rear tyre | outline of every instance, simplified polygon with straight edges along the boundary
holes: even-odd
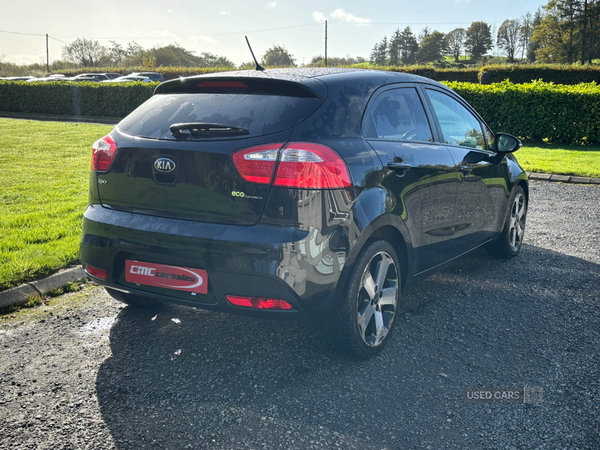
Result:
[[[154,308],[159,307],[161,303],[154,299],[134,294],[125,293],[120,291],[109,288],[105,288],[108,294],[114,299],[118,301],[137,308]]]
[[[387,343],[393,327],[399,300],[399,292],[401,284],[401,275],[399,262],[395,250],[391,244],[381,239],[370,244],[362,250],[357,259],[341,299],[327,325],[327,336],[337,349],[354,357],[365,358],[373,357],[381,352]]]
[[[499,258],[511,258],[515,256],[520,252],[523,242],[527,211],[527,201],[524,190],[521,186],[517,186],[512,193],[510,200],[504,227],[498,239],[487,246],[487,251],[491,256]]]

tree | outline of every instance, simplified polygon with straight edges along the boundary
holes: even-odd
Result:
[[[121,65],[125,59],[130,58],[143,51],[142,47],[134,41],[130,41],[125,49],[121,44],[114,41],[108,41],[112,44],[108,49],[108,55],[113,65]]]
[[[98,41],[88,40],[84,38],[79,38],[62,48],[62,57],[68,61],[76,65],[80,65],[86,67],[98,67],[101,60],[107,58],[108,52],[106,47],[102,46]]]
[[[296,67],[295,59],[293,57],[283,46],[273,45],[273,47],[269,48],[263,56],[262,59],[262,65],[267,66],[292,67]]]
[[[442,58],[444,53],[446,53],[446,46],[445,35],[438,31],[434,31],[423,39],[416,55],[416,58],[419,63],[424,63],[436,61]]]
[[[471,24],[466,33],[465,47],[467,51],[472,57],[473,59],[478,60],[490,50],[493,46],[491,31],[490,25],[482,21],[476,21]]]
[[[402,63],[406,65],[414,64],[416,60],[416,54],[418,50],[418,45],[417,40],[410,27],[406,27],[400,34],[398,46],[401,60]]]
[[[449,32],[446,36],[446,47],[449,53],[455,58],[455,62],[458,63],[461,52],[464,45],[465,40],[466,36],[466,31],[462,28],[458,28]]]
[[[529,47],[530,41],[533,31],[533,17],[531,13],[527,13],[520,19],[521,25],[519,31],[519,45],[521,49],[521,59],[523,59]]]
[[[418,37],[418,42],[420,45],[422,41],[432,33],[431,29],[427,26],[425,26],[419,34]]]
[[[515,55],[519,48],[520,42],[522,24],[519,19],[506,19],[498,29],[497,38],[498,47],[506,53],[509,63],[513,63],[515,59]]]
[[[533,17],[532,25],[531,34],[528,45],[526,51],[528,52],[526,53],[527,59],[531,62],[536,62],[536,57],[535,53],[539,47],[539,43],[532,39],[535,28],[541,24],[542,14],[541,6],[535,13]]]
[[[386,65],[387,61],[388,44],[387,37],[384,37],[382,41],[374,45],[374,46],[371,52],[370,58],[370,62],[377,65]]]
[[[398,66],[400,62],[400,52],[399,48],[401,39],[401,33],[398,28],[393,34],[390,39],[388,52],[389,56],[389,64],[393,66]]]
[[[536,58],[546,62],[556,62],[572,64],[578,59],[579,50],[578,46],[579,12],[579,6],[577,0],[551,0],[548,4],[544,6],[545,12],[542,16],[540,24],[533,29],[532,41],[536,42],[540,45],[536,52]]]

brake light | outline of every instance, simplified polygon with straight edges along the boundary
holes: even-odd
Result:
[[[238,306],[258,309],[281,310],[288,310],[292,309],[292,305],[285,301],[284,300],[267,298],[251,297],[227,295],[226,297],[229,302],[233,305]]]
[[[278,144],[272,144],[254,147],[239,151],[233,154],[233,162],[242,177],[248,182],[260,184],[269,184],[271,180],[277,160],[278,150],[284,145],[280,143]]]
[[[211,88],[215,89],[232,88],[248,88],[247,84],[237,81],[204,81],[197,84],[197,88],[206,88],[210,89]]]
[[[311,143],[294,142],[287,144],[280,152],[281,144],[272,144],[244,149],[233,154],[233,162],[242,177],[248,182],[260,184],[270,184],[277,161],[279,162],[273,186],[306,189],[338,189],[352,186],[350,176],[346,165],[340,156],[332,149],[323,145]]]
[[[98,278],[105,280],[107,277],[107,273],[106,271],[87,264],[85,264],[85,271],[91,275]]]
[[[109,169],[116,153],[117,145],[110,135],[107,135],[95,142],[92,146],[93,154],[92,152],[91,171],[105,171]]]

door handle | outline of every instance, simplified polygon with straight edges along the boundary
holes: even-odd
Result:
[[[471,167],[467,165],[459,165],[458,167],[459,171],[463,172],[466,175],[464,176],[468,176],[471,172],[473,170],[472,167]]]
[[[411,167],[410,163],[400,162],[391,161],[387,163],[387,167],[390,169],[398,171],[405,171],[409,170]]]

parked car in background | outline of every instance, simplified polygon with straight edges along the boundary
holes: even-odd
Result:
[[[118,78],[122,76],[122,74],[118,73],[104,73],[103,75],[107,76],[110,79],[114,79]]]
[[[345,69],[284,69],[222,73],[167,81],[156,88],[154,95],[123,120],[110,133],[93,144],[89,204],[84,214],[80,255],[86,272],[118,301],[142,307],[163,301],[225,312],[280,319],[307,317],[319,320],[337,345],[358,357],[374,356],[384,347],[396,322],[401,322],[403,290],[482,246],[495,257],[514,258],[522,248],[529,195],[528,178],[513,154],[522,144],[515,136],[493,132],[477,112],[451,89],[430,79],[404,73]]]
[[[163,74],[155,72],[135,72],[137,73],[132,73],[129,75],[134,76],[141,76],[146,77],[156,82],[164,82],[165,80]]]
[[[99,73],[85,73],[83,74],[79,74],[72,78],[72,81],[78,81],[81,79],[85,79],[85,81],[93,81],[90,79],[92,79],[99,82],[111,79],[105,74]]]
[[[3,80],[10,81],[32,81],[37,80],[37,78],[33,76],[16,76],[14,77],[6,77],[2,78]]]
[[[127,75],[129,76],[124,76],[109,80],[104,80],[103,82],[108,83],[112,83],[133,82],[138,82],[149,83],[153,82],[150,78],[141,76],[135,76]]]

